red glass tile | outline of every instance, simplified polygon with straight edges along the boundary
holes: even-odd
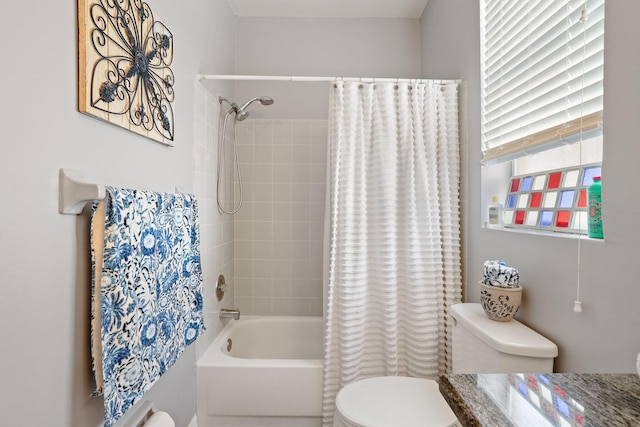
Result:
[[[525,211],[516,211],[516,217],[515,224],[521,225],[524,224],[525,215]]]
[[[548,189],[552,189],[559,188],[562,176],[562,172],[556,172],[549,175],[548,185]]]
[[[554,391],[564,398],[566,398],[566,393],[558,386],[554,386]]]
[[[532,193],[531,195],[530,204],[530,208],[540,208],[542,199],[542,195],[541,191],[536,193]]]
[[[519,178],[515,178],[517,179],[513,179],[511,184],[511,188],[510,192],[517,192],[519,188],[520,180]]]
[[[570,211],[558,211],[556,221],[556,226],[558,227],[567,228],[569,224],[571,213]]]
[[[586,208],[587,206],[587,191],[586,189],[582,189],[580,192],[578,203],[578,207],[581,208]]]

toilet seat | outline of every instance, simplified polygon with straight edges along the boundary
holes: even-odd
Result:
[[[439,392],[438,383],[432,380],[404,377],[388,376],[386,377],[376,377],[354,382],[344,387],[338,394],[336,398],[336,411],[334,421],[334,426],[362,427],[446,427],[459,425],[455,415]]]

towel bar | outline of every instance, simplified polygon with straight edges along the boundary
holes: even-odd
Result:
[[[80,171],[71,169],[61,168],[59,171],[59,214],[81,214],[84,207],[88,201],[103,199],[106,195],[105,186],[93,183],[86,182],[84,174]],[[182,187],[176,185],[175,192],[181,194],[185,193]]]
[[[76,170],[60,168],[59,173],[59,214],[80,214],[88,201],[98,199],[103,199],[106,194],[105,187],[94,183],[85,182],[85,178],[82,172]]]

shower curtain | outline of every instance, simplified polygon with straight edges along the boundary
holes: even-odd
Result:
[[[459,203],[460,159],[458,123],[458,84],[423,80],[409,83],[385,83],[337,82],[332,85],[330,107],[327,218],[327,278],[325,356],[323,398],[323,424],[332,426],[336,395],[341,388],[351,382],[373,376],[391,375],[433,378],[446,371],[450,328],[446,307],[461,301],[461,264]]]

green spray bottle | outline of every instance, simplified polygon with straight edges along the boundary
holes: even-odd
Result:
[[[588,188],[588,236],[591,238],[603,239],[602,212],[601,187],[601,176],[597,176],[593,178],[593,183]]]

